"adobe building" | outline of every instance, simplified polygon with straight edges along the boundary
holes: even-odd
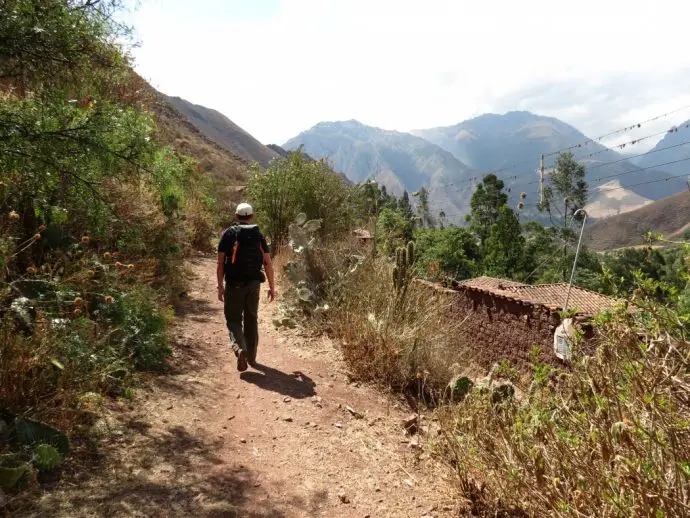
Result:
[[[527,285],[507,280],[483,276],[459,282],[453,282],[452,290],[442,289],[447,294],[452,294],[453,313],[458,314],[461,322],[459,338],[472,346],[478,354],[476,361],[487,369],[496,362],[507,359],[525,368],[530,362],[530,352],[535,345],[541,349],[540,361],[554,365],[564,365],[563,348],[568,346],[561,340],[556,340],[555,333],[561,334],[562,324],[560,314],[567,296],[568,284]],[[611,309],[617,304],[617,300],[572,285],[568,306],[575,314],[572,321],[575,326],[583,330],[586,338],[592,338],[592,331],[587,322],[593,316],[602,311]]]

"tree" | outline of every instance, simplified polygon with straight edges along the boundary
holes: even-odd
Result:
[[[422,227],[429,228],[434,228],[436,224],[435,218],[431,214],[429,206],[429,192],[425,187],[421,187],[415,194],[419,201],[417,208],[417,213]]]
[[[548,214],[553,224],[562,228],[569,228],[575,212],[586,206],[588,195],[588,185],[585,179],[586,172],[583,165],[574,160],[572,152],[558,154],[555,170],[549,175],[549,184],[544,186],[544,202],[540,205],[539,210]],[[576,218],[581,221],[581,215]]]
[[[484,246],[484,269],[489,275],[512,278],[522,269],[524,245],[525,240],[521,234],[521,229],[518,219],[512,209],[507,205],[503,205],[499,210],[498,220],[492,227]]]
[[[577,211],[585,207],[588,196],[588,187],[585,177],[586,172],[584,166],[575,161],[571,152],[559,153],[555,169],[549,176],[549,184],[544,186],[544,199],[538,208],[541,212],[545,212],[549,215],[552,225],[559,230],[557,238],[562,241],[562,262],[563,268],[560,274],[563,280],[567,279],[570,268],[567,264],[568,247],[573,246],[576,240],[576,234],[571,227],[574,220],[582,222],[583,214],[574,215]]]
[[[397,206],[397,199],[392,195],[388,194],[386,187],[373,180],[368,180],[357,185],[353,191],[353,200],[357,219],[362,222],[368,222],[370,218],[377,217],[382,210],[387,207],[395,209]]]
[[[322,219],[322,234],[333,236],[348,229],[352,220],[351,201],[351,191],[340,176],[336,173],[323,161],[311,161],[306,159],[299,152],[290,152],[287,157],[274,160],[265,172],[256,167],[247,185],[247,194],[255,206],[260,221],[265,231],[277,245],[286,243],[289,225],[293,223],[299,213],[304,213],[310,219]]]
[[[404,190],[402,197],[398,201],[398,211],[405,217],[411,221],[413,221],[414,213],[412,208],[407,190]]]
[[[507,194],[503,192],[504,182],[496,177],[494,174],[488,174],[477,187],[471,198],[471,214],[466,218],[470,224],[470,230],[476,234],[483,246],[489,235],[494,224],[498,222],[501,207],[506,205],[508,198]]]
[[[391,255],[398,247],[406,245],[413,237],[413,230],[412,221],[399,211],[386,207],[381,212],[378,218],[376,232],[378,242],[386,255]]]
[[[431,280],[440,280],[448,277],[458,280],[469,278],[477,273],[480,259],[480,253],[474,236],[466,228],[452,227],[444,229],[419,229],[415,232],[416,250],[417,255],[416,266],[420,275]]]

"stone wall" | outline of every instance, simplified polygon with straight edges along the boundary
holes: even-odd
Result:
[[[530,363],[530,352],[535,345],[541,349],[540,361],[554,365],[564,365],[564,362],[556,357],[553,351],[553,334],[560,321],[558,314],[543,307],[521,302],[491,294],[483,291],[467,289],[450,290],[431,283],[423,282],[438,295],[449,301],[453,318],[461,322],[459,342],[475,351],[477,364],[488,369],[495,363],[506,359],[520,369],[526,369]]]
[[[533,347],[537,345],[540,349],[540,361],[556,366],[566,366],[568,363],[556,357],[553,348],[554,331],[561,322],[558,312],[539,305],[535,305],[492,294],[485,291],[462,288],[452,290],[436,284],[420,281],[450,303],[452,317],[461,323],[459,342],[475,351],[477,364],[489,370],[493,364],[507,359],[515,366],[522,370],[527,369],[531,363],[530,358]],[[594,347],[592,328],[581,321],[577,325],[584,333],[585,341],[581,346],[583,352],[591,353]]]

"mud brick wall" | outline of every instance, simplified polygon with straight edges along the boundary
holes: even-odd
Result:
[[[477,353],[477,362],[488,369],[495,363],[505,359],[516,365],[520,369],[525,369],[530,363],[530,352],[535,345],[541,348],[540,358],[542,362],[561,366],[565,363],[556,357],[553,350],[553,334],[560,321],[558,314],[545,308],[500,297],[484,292],[466,289],[461,289],[455,292],[453,310],[459,320],[464,322],[460,329],[460,338]]]

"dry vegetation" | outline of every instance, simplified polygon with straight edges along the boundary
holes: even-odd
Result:
[[[655,202],[636,210],[597,221],[587,228],[585,235],[585,243],[597,250],[606,250],[643,244],[646,236],[649,231],[660,233],[672,238],[682,238],[690,219],[690,192],[682,192]]]
[[[576,359],[569,371],[556,371],[535,362],[533,386],[523,401],[510,400],[498,406],[479,391],[474,391],[458,406],[443,408],[445,439],[440,452],[452,461],[466,494],[472,498],[475,512],[489,514],[497,512],[530,516],[687,516],[690,512],[690,380],[688,376],[690,349],[687,342],[673,338],[668,334],[659,335],[657,325],[668,325],[660,314],[647,321],[623,313],[599,317],[600,338],[596,355]]]
[[[593,356],[576,356],[570,368],[562,370],[540,363],[536,354],[530,369],[520,374],[529,381],[522,396],[497,398],[492,388],[517,374],[500,366],[478,383],[458,402],[449,402],[450,382],[458,374],[473,376],[472,344],[459,343],[453,330],[462,323],[462,315],[454,315],[443,291],[433,291],[421,283],[411,282],[404,293],[392,283],[393,264],[386,258],[372,259],[367,251],[348,243],[313,247],[305,257],[318,298],[329,305],[326,311],[309,311],[310,323],[341,339],[343,354],[355,376],[404,392],[434,406],[441,426],[440,438],[429,437],[431,449],[441,461],[448,463],[456,473],[470,512],[480,516],[685,516],[690,513],[690,347],[683,337],[682,317],[639,292],[638,303],[646,312],[605,314],[597,318],[598,348]]]

